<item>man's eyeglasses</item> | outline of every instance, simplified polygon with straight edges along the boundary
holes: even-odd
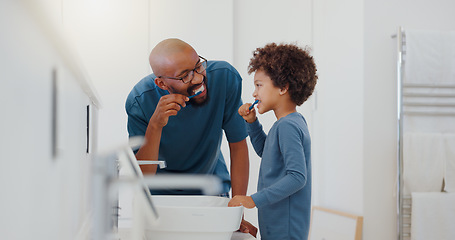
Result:
[[[200,56],[199,55],[200,61],[196,64],[195,68],[185,73],[183,76],[179,77],[175,77],[159,76],[156,77],[160,78],[166,78],[175,80],[179,80],[186,84],[190,83],[193,80],[194,76],[194,72],[198,72],[196,73],[201,74],[206,70],[207,65],[207,61],[204,57]]]

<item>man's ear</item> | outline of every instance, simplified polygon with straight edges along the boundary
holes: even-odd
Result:
[[[169,90],[169,89],[163,80],[163,79],[157,77],[156,79],[155,77],[155,84],[160,88],[164,90]]]

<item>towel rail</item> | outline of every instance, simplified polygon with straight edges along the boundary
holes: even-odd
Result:
[[[398,240],[404,240],[403,237],[403,207],[402,209],[403,195],[404,195],[402,191],[403,185],[402,171],[403,167],[402,156],[403,158],[403,149],[402,151],[403,143],[402,139],[403,131],[403,98],[402,94],[403,88],[403,79],[404,61],[403,57],[405,45],[405,34],[403,28],[399,26],[397,36],[397,50],[398,48],[397,57],[397,121],[397,133],[398,137],[397,142],[398,149],[397,154],[397,174],[398,178],[397,185],[397,224]]]
[[[428,82],[412,82],[423,79],[405,79],[405,59],[408,63],[410,58],[406,59],[407,51],[406,34],[403,28],[399,27],[396,35],[391,36],[397,40],[397,136],[397,174],[398,178],[397,185],[397,230],[398,240],[406,240],[411,239],[412,213],[412,196],[404,193],[403,162],[403,143],[404,129],[409,132],[417,129],[412,129],[411,125],[404,126],[404,123],[426,121],[430,118],[434,118],[435,121],[442,120],[448,120],[445,118],[450,118],[448,122],[455,117],[455,81],[447,82],[437,82],[444,79],[428,79]]]
[[[413,83],[404,83],[403,86],[403,88],[455,88],[455,85],[451,84],[431,84]]]
[[[408,111],[406,110],[402,112],[406,115],[415,116],[442,116],[440,117],[447,116],[455,116],[455,112],[444,112],[426,111]]]
[[[407,93],[403,93],[403,97],[415,97],[432,98],[455,98],[455,93],[451,94],[443,93],[411,93],[405,92]]]
[[[404,101],[403,104],[403,106],[420,107],[454,107],[455,109],[455,103],[440,102],[436,103],[422,102],[410,102]]]

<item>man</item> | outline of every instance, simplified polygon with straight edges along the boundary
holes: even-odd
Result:
[[[227,197],[231,186],[233,195],[246,195],[249,173],[249,165],[247,144],[245,139],[247,134],[243,118],[238,115],[237,110],[242,104],[241,97],[241,90],[242,84],[240,75],[231,65],[223,61],[208,61],[202,57],[188,44],[178,39],[166,39],[156,45],[152,51],[149,59],[153,74],[145,77],[131,91],[126,102],[126,109],[128,116],[128,131],[130,137],[141,135],[145,137],[145,142],[136,153],[136,159],[141,160],[165,160],[167,165],[166,169],[157,169],[156,165],[140,166],[144,174],[165,173],[216,174],[223,182],[223,195]],[[229,143],[231,166],[231,178],[220,150],[223,129]],[[242,221],[241,230],[255,235],[256,228],[245,221]],[[192,194],[192,192],[176,190],[171,190],[163,192],[151,192],[157,194]]]

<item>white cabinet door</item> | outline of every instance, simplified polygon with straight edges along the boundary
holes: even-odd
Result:
[[[0,157],[1,161],[0,174],[1,204],[0,231],[3,239],[73,239],[83,234],[82,227],[89,215],[90,182],[90,156],[87,152],[87,105],[91,105],[91,100],[86,94],[80,83],[80,75],[76,73],[67,54],[62,49],[51,25],[45,24],[45,20],[39,17],[40,12],[32,2],[16,1],[0,1],[0,30],[2,34],[0,41],[0,82],[2,109],[0,129],[1,134]]]

